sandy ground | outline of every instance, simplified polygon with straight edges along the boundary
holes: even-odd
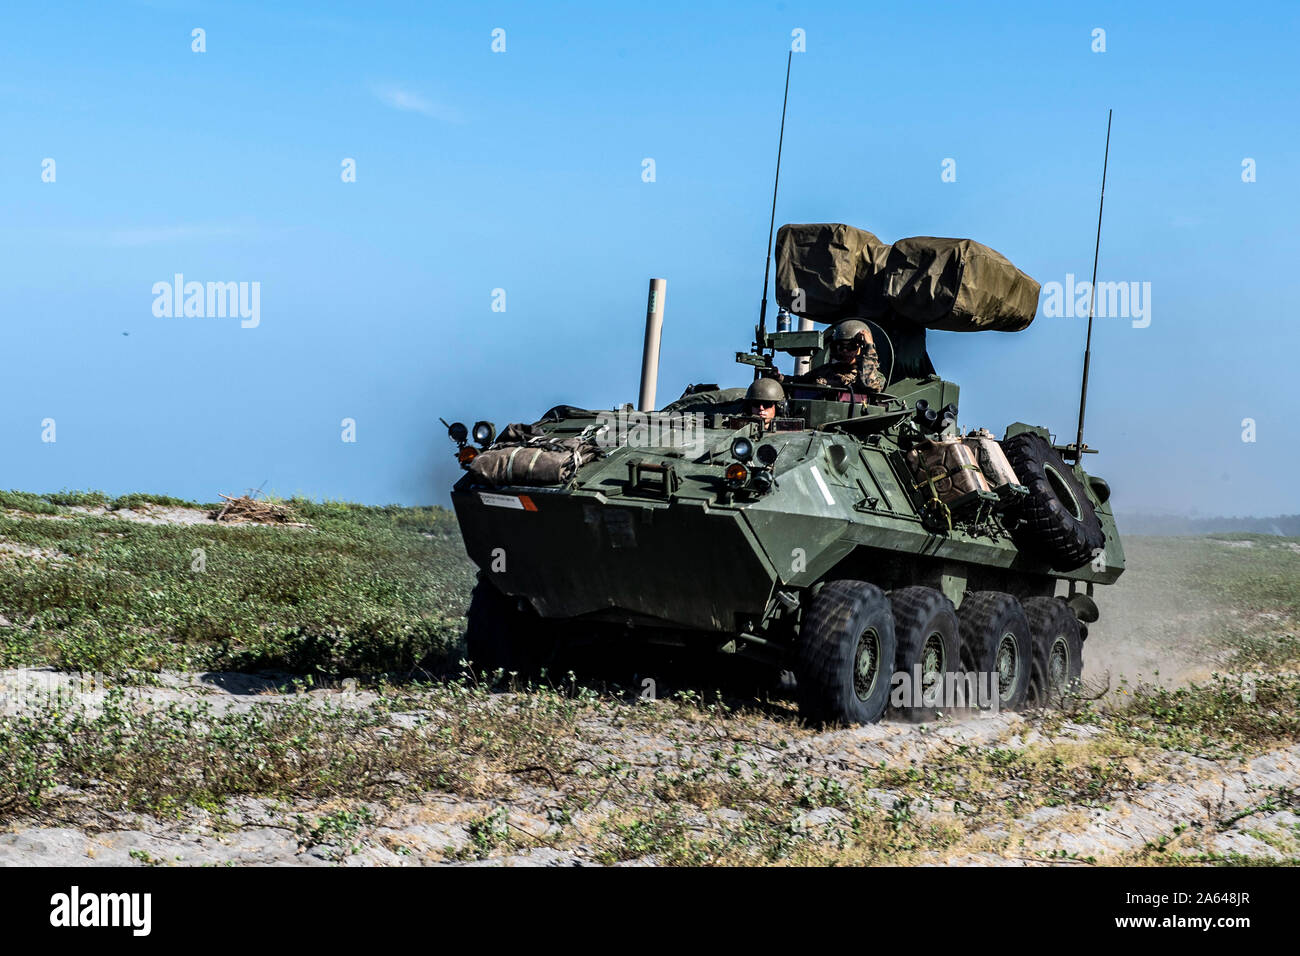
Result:
[[[320,814],[322,804],[281,804],[249,798],[234,802],[219,820],[201,811],[178,823],[110,813],[99,832],[20,826],[0,836],[0,865],[440,865],[472,842],[471,823],[495,808],[490,803],[430,792],[415,800],[395,806],[367,804],[374,818],[354,847],[331,845],[303,846],[293,824],[298,814]],[[1203,821],[1213,834],[1206,845],[1213,850],[1277,859],[1279,851],[1254,835],[1264,831],[1290,832],[1300,828],[1300,811],[1283,810],[1250,814],[1224,827],[1221,822],[1255,806],[1275,787],[1295,787],[1300,778],[1300,745],[1291,745],[1243,762],[1221,763],[1186,754],[1162,752],[1144,769],[1160,778],[1100,806],[1041,807],[1008,826],[1001,823],[968,837],[956,851],[931,853],[933,864],[1037,865],[1056,852],[1103,859],[1173,834],[1190,822]],[[780,748],[764,742],[780,737],[780,726],[759,726],[755,745],[743,755],[766,772],[809,774],[845,780],[881,765],[904,768],[951,759],[958,746],[1018,747],[1047,741],[1019,714],[999,714],[935,727],[885,721],[874,726],[831,731]],[[594,862],[592,847],[570,841],[558,848],[546,845],[555,828],[548,811],[558,804],[559,793],[538,784],[536,778],[517,780],[506,818],[517,839],[513,850],[463,865],[582,865]],[[271,679],[234,675],[169,674],[161,687],[139,691],[159,704],[201,696],[218,710],[243,709],[285,699]],[[679,744],[670,725],[661,733],[630,733],[616,726],[592,726],[597,753],[616,756],[641,772],[653,773]],[[102,689],[70,686],[70,678],[45,671],[11,670],[0,674],[0,691],[13,697],[23,686],[62,687],[78,694],[92,708],[102,697]],[[951,799],[936,798],[915,812],[939,822],[960,812]],[[371,696],[346,689],[312,691],[317,698],[366,704]],[[1086,743],[1096,730],[1068,724],[1053,740]],[[823,808],[806,813],[804,826],[831,826],[840,811]],[[619,808],[612,804],[593,807],[588,824]],[[885,813],[897,797],[890,791],[878,792]],[[1013,799],[1015,783],[1006,783],[1005,791],[983,797]],[[508,694],[495,701],[509,707]]]
[[[354,847],[304,846],[293,824],[298,814],[320,813],[321,804],[282,804],[252,799],[237,800],[218,820],[198,811],[179,823],[125,815],[110,818],[96,832],[17,825],[0,835],[0,865],[222,865],[441,865],[473,841],[472,824],[494,808],[492,804],[429,792],[399,806],[368,805],[374,818]],[[1008,826],[1000,824],[954,852],[932,853],[935,864],[1033,865],[1055,852],[1105,859],[1180,832],[1192,820],[1206,823],[1206,848],[1268,859],[1283,855],[1257,835],[1264,831],[1300,835],[1300,814],[1289,809],[1247,813],[1275,788],[1295,788],[1300,780],[1300,745],[1289,745],[1246,761],[1218,762],[1186,753],[1158,752],[1155,779],[1100,806],[1042,807]],[[1121,678],[1180,683],[1210,675],[1217,657],[1204,643],[1216,624],[1216,611],[1187,583],[1191,557],[1145,561],[1142,538],[1129,544],[1130,570],[1115,587],[1098,591],[1103,619],[1093,626],[1085,648],[1087,680],[1114,687]],[[801,738],[786,747],[757,746],[745,756],[772,773],[798,772],[846,778],[882,764],[904,768],[949,759],[957,746],[1008,747],[1033,743],[1039,731],[1016,714],[998,714],[937,726],[892,722]],[[487,859],[461,865],[581,865],[594,862],[593,848],[569,840],[558,846],[547,845],[555,829],[550,814],[560,794],[539,786],[536,777],[515,781],[515,796],[505,807],[516,846]],[[242,710],[288,698],[274,675],[164,674],[159,686],[138,691],[156,703],[203,700],[219,711]],[[668,736],[633,734],[613,725],[592,728],[602,756],[616,757],[649,774],[677,744]],[[18,705],[24,690],[60,688],[94,710],[104,690],[46,670],[0,671],[0,715]],[[115,514],[123,520],[201,521],[207,515],[188,509],[151,509],[150,515]],[[346,689],[312,691],[324,701],[367,703],[371,696]],[[950,800],[935,799],[917,812],[942,820],[961,812]],[[838,811],[822,808],[808,813],[808,826],[834,826]],[[1066,735],[1086,742],[1094,728],[1070,727]],[[1225,556],[1250,542],[1213,543]],[[772,723],[763,738],[780,739],[782,726]],[[591,823],[617,807],[594,807]],[[886,809],[895,797],[882,790],[880,800]]]

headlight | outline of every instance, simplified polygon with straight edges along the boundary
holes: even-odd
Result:
[[[739,462],[748,462],[752,456],[753,452],[753,443],[747,438],[739,437],[734,439],[731,445],[731,453]]]
[[[468,430],[464,424],[459,422],[453,422],[448,428],[449,437],[458,444],[463,444],[466,440],[468,436]]]
[[[474,424],[472,434],[475,441],[484,446],[490,444],[495,436],[495,427],[492,422],[480,421]]]
[[[743,486],[749,477],[749,469],[743,464],[737,463],[733,463],[726,469],[725,476],[728,483],[735,487]]]

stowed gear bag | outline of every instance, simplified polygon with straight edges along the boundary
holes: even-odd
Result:
[[[1000,444],[988,430],[982,428],[970,431],[962,441],[972,450],[985,477],[992,488],[997,488],[1006,485],[1019,485],[1019,480]]]
[[[945,503],[949,503],[973,491],[989,491],[990,487],[972,449],[958,435],[922,442],[906,453],[906,460],[917,482],[916,487]]]
[[[551,438],[536,425],[509,424],[490,448],[479,453],[469,465],[468,471],[478,479],[493,486],[514,485],[550,485],[567,483],[582,465],[600,456],[601,452],[594,439],[585,432],[581,435],[559,439]]]
[[[921,513],[928,526],[938,529],[945,526],[951,532],[953,514],[950,507],[975,492],[987,492],[991,490],[988,482],[976,459],[975,451],[958,436],[949,436],[934,440],[927,440],[919,443],[904,456],[916,482],[914,487],[926,497]]]

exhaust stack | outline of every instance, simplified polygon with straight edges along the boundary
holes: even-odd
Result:
[[[655,407],[661,337],[666,286],[666,280],[661,278],[651,278],[649,285],[638,411],[653,411]]]
[[[812,356],[798,356],[795,360],[795,364],[794,371],[796,375],[802,375],[808,373],[812,367]],[[799,331],[803,332],[815,330],[814,320],[806,317],[799,317]]]

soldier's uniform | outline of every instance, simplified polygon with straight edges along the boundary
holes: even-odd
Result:
[[[860,376],[857,360],[841,363],[829,362],[793,380],[794,384],[810,384],[841,387],[858,393],[881,391],[885,386],[886,382],[880,370],[878,354],[873,344],[867,344],[863,351]]]

